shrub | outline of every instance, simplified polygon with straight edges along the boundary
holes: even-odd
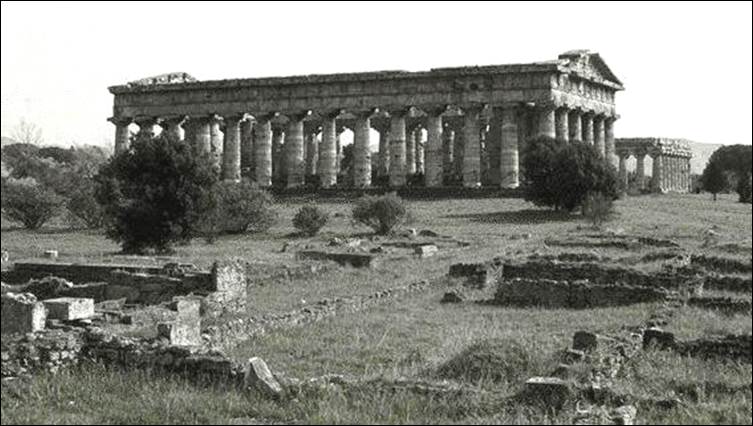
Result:
[[[240,234],[248,232],[265,232],[276,222],[276,214],[272,208],[273,204],[273,198],[269,193],[258,188],[246,179],[240,182],[221,182],[216,185],[208,202],[210,206],[199,225],[200,232],[208,242],[212,243],[219,234]]]
[[[21,223],[27,229],[35,230],[40,228],[59,213],[64,203],[64,199],[51,190],[43,187],[32,181],[19,181],[9,180],[2,187],[2,212],[8,219]]]
[[[328,214],[315,206],[302,206],[293,218],[293,226],[304,234],[310,236],[316,235],[326,224],[329,218]]]
[[[379,235],[385,235],[391,233],[395,227],[403,223],[407,216],[407,210],[403,200],[394,193],[392,193],[379,197],[371,196],[365,196],[356,201],[355,205],[352,212],[352,217],[355,222],[363,224],[370,227]]]
[[[583,216],[591,223],[594,228],[600,228],[603,224],[611,219],[614,214],[613,205],[613,199],[597,192],[593,192],[588,194],[583,204],[582,209]]]
[[[139,253],[149,249],[159,252],[170,252],[174,244],[187,241],[197,233],[199,221],[211,208],[211,191],[219,178],[208,156],[195,154],[189,144],[162,134],[156,137],[138,137],[134,139],[131,149],[113,157],[102,168],[97,176],[97,199],[103,207],[106,219],[106,236],[120,244],[124,252]]]
[[[538,138],[530,141],[524,157],[525,180],[524,193],[525,199],[537,205],[552,207],[557,210],[572,211],[582,205],[589,193],[598,192],[611,199],[617,199],[618,190],[616,172],[613,166],[598,153],[594,146],[582,142],[565,143],[549,138]]]

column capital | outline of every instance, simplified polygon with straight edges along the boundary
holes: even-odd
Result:
[[[151,124],[154,125],[158,125],[162,123],[163,121],[164,120],[160,117],[150,116],[138,116],[133,119],[133,122],[140,126],[143,125],[147,125]]]
[[[113,116],[115,117],[111,117],[107,118],[107,120],[117,126],[126,126],[134,122],[133,118],[131,117],[119,117]]]
[[[358,120],[358,118],[363,119],[367,119],[372,117],[380,112],[380,110],[377,106],[372,108],[353,110],[353,109],[347,111],[353,114]]]
[[[258,121],[270,121],[280,116],[281,115],[279,111],[273,111],[269,112],[263,112],[253,113],[252,111],[251,115]]]
[[[282,115],[286,116],[290,120],[297,121],[301,121],[311,116],[313,112],[310,110],[295,110],[293,111],[287,111],[282,113]]]
[[[320,116],[325,119],[329,119],[330,120],[335,119],[346,112],[345,109],[339,108],[335,108],[337,109],[330,109],[319,113],[319,117]]]
[[[250,117],[251,116],[247,113],[243,112],[238,112],[236,113],[232,113],[226,114],[222,117],[227,121],[244,121]]]

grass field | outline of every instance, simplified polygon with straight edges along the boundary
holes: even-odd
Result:
[[[195,388],[178,379],[156,378],[140,373],[123,373],[94,368],[37,377],[2,389],[2,423],[239,423],[368,423],[559,424],[572,422],[572,416],[514,403],[514,397],[527,377],[544,374],[557,365],[556,353],[569,345],[576,330],[613,332],[643,324],[657,306],[645,305],[589,310],[514,309],[472,304],[446,305],[438,303],[445,289],[440,286],[425,292],[407,296],[355,313],[339,315],[307,326],[284,329],[236,343],[228,355],[240,360],[259,355],[275,370],[300,379],[331,373],[360,379],[399,378],[438,380],[448,378],[437,374],[441,366],[454,359],[473,343],[494,339],[512,347],[506,377],[496,381],[454,379],[471,392],[466,396],[446,400],[408,393],[388,392],[376,388],[342,392],[326,392],[276,404],[219,388]],[[500,255],[512,257],[580,251],[620,258],[659,250],[583,249],[548,246],[544,240],[593,234],[593,230],[577,217],[541,210],[519,199],[485,199],[475,200],[410,201],[411,222],[405,226],[430,230],[471,243],[469,247],[449,250],[427,259],[409,257],[388,261],[370,270],[335,267],[323,273],[250,288],[251,315],[290,311],[325,298],[360,295],[446,274],[450,263],[482,261]],[[751,423],[751,364],[690,359],[665,352],[648,352],[633,360],[616,382],[618,389],[645,400],[678,398],[683,404],[667,407],[637,402],[639,423]],[[715,204],[708,195],[633,196],[617,202],[618,217],[608,224],[606,231],[674,240],[686,250],[751,260],[751,206],[737,203],[732,197],[722,197]],[[368,229],[351,225],[348,201],[320,203],[332,216],[322,235],[312,238],[293,238],[292,216],[307,199],[280,201],[278,224],[265,235],[224,237],[212,246],[200,241],[179,248],[176,257],[206,267],[218,258],[235,257],[278,265],[296,265],[294,250],[280,251],[287,242],[299,246],[345,236],[368,234]],[[63,261],[122,261],[116,245],[94,232],[52,227],[33,234],[3,222],[2,247],[15,259],[40,256],[44,250],[57,249]],[[751,333],[751,315],[725,316],[706,311],[685,309],[678,313],[675,331],[685,339],[720,333]],[[715,231],[714,241],[708,242],[708,230]]]

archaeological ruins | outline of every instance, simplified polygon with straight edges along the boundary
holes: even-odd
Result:
[[[690,162],[693,153],[688,140],[680,139],[656,138],[619,138],[616,142],[616,153],[619,159],[619,178],[624,187],[628,187],[627,159],[634,155],[636,161],[636,178],[638,189],[643,190],[648,189],[652,192],[662,193],[667,192],[673,192],[688,193],[692,184]],[[652,158],[652,178],[649,186],[647,183],[645,165],[646,155]]]
[[[197,81],[186,73],[170,74],[108,88],[114,96],[114,111],[110,121],[116,125],[115,152],[128,149],[131,124],[136,124],[142,134],[153,134],[158,126],[178,138],[186,138],[200,151],[212,153],[225,180],[236,181],[245,176],[268,188],[276,177],[288,188],[302,187],[309,176],[316,176],[322,188],[336,186],[342,152],[340,136],[347,128],[354,133],[353,187],[370,188],[373,175],[394,187],[404,187],[412,174],[424,174],[427,188],[457,183],[468,189],[483,186],[515,188],[519,185],[519,153],[529,137],[547,136],[564,141],[579,140],[591,143],[611,161],[616,162],[613,124],[617,118],[614,94],[624,87],[597,52],[577,50],[563,53],[557,59],[535,63],[434,69],[420,72],[392,71],[287,77]],[[372,164],[371,129],[379,133],[378,150]]]

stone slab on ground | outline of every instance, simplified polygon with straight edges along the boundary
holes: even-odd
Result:
[[[48,299],[42,302],[47,309],[49,319],[54,319],[67,321],[91,318],[94,314],[94,299],[86,298],[60,297],[62,298]]]
[[[265,362],[260,358],[254,357],[249,359],[246,369],[244,381],[246,388],[255,390],[268,397],[277,398],[281,396],[283,391],[282,387],[276,379]]]
[[[33,294],[27,293],[18,294],[16,293],[7,293],[2,295],[2,309],[0,326],[1,334],[30,333],[36,332],[44,330],[47,315],[47,311],[44,306]]]

